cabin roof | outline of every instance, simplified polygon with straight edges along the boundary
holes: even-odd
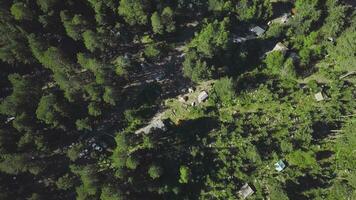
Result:
[[[251,27],[250,31],[253,32],[258,36],[262,35],[265,31],[264,29],[258,26],[256,26],[252,28]]]
[[[319,103],[319,101],[323,101],[325,99],[323,93],[321,92],[319,92],[314,95],[314,96],[317,102],[318,101]]]
[[[165,131],[167,129],[165,124],[162,120],[158,119],[158,120],[151,121],[149,124],[144,127],[141,128],[135,131],[135,134],[146,133],[144,134],[149,134],[152,130],[153,129],[157,129]]]
[[[246,198],[254,193],[253,189],[246,183],[245,183],[240,189],[238,193],[241,195],[242,199],[246,199]]]
[[[289,19],[290,15],[289,13],[284,13],[283,15],[268,22],[268,25],[270,25],[274,23],[283,24],[287,23]]]
[[[204,101],[208,98],[208,93],[206,91],[202,91],[198,96],[198,102],[200,103]]]
[[[278,172],[282,171],[286,166],[284,162],[281,160],[280,160],[274,164],[275,168]]]
[[[275,46],[272,51],[278,51],[287,52],[285,51],[289,50],[287,46],[285,46],[282,42],[278,42]]]

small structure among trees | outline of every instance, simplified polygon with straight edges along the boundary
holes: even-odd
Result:
[[[10,117],[6,119],[5,124],[7,124],[12,121],[15,120],[15,117]]]
[[[270,52],[277,51],[279,51],[283,53],[284,54],[289,50],[287,46],[285,46],[282,42],[278,42],[275,46]]]
[[[256,26],[250,29],[251,33],[252,31],[256,36],[260,36],[266,31],[264,29],[259,26]]]
[[[154,120],[152,121],[146,126],[136,131],[135,134],[139,134],[141,133],[148,134],[154,129],[163,130],[161,131],[166,131],[167,129],[165,122],[163,120],[157,119],[159,120]]]
[[[323,92],[319,92],[314,95],[314,96],[317,102],[325,100],[325,94],[324,96]]]
[[[268,22],[268,24],[269,26],[273,24],[286,24],[289,20],[291,15],[288,13],[284,13],[283,15],[279,17]]]
[[[254,193],[254,190],[247,184],[249,183],[245,183],[240,189],[238,193],[239,195],[242,199],[246,199],[246,198]]]
[[[198,96],[198,103],[202,103],[203,102],[209,97],[207,92],[206,91],[202,91]]]
[[[279,160],[278,162],[274,164],[275,168],[278,172],[281,172],[284,168],[285,170],[286,165],[285,164],[282,160]]]

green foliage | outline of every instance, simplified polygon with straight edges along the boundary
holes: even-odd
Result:
[[[148,3],[144,0],[120,0],[120,4],[118,8],[118,11],[119,15],[123,16],[123,17],[128,24],[133,25],[146,25],[148,21],[147,16],[145,9]]]
[[[354,154],[349,153],[355,150],[353,149],[356,144],[356,135],[353,130],[355,130],[356,124],[354,119],[348,119],[342,129],[344,132],[340,137],[335,140],[335,144],[333,144],[335,148],[335,153],[333,163],[335,165],[335,169],[334,173],[336,174],[336,179],[333,180],[331,185],[326,189],[327,199],[334,200],[342,198],[348,198],[353,199],[356,195],[355,191],[356,185],[356,172],[354,168],[356,159]]]
[[[79,157],[79,155],[82,151],[84,147],[82,143],[77,143],[79,144],[75,144],[68,149],[67,154],[68,158],[72,161],[76,161]]]
[[[65,28],[67,35],[76,41],[81,39],[82,37],[83,32],[87,30],[89,24],[82,15],[79,14],[73,15],[70,14],[69,11],[65,10],[66,11],[61,11],[60,14],[61,20]]]
[[[227,48],[229,33],[227,26],[229,22],[227,19],[222,20],[224,21],[219,22],[216,20],[212,23],[208,23],[190,43],[189,46],[191,48],[193,47],[197,49],[197,52],[201,53],[205,56],[209,58],[210,58],[217,54],[218,52]]]
[[[96,167],[93,165],[88,165],[81,167],[73,166],[71,167],[71,171],[79,176],[82,183],[82,185],[76,188],[78,196],[79,199],[84,198],[82,199],[87,199],[83,197],[87,197],[94,196],[98,193],[99,179],[97,175]]]
[[[190,169],[186,166],[181,166],[179,172],[180,172],[180,176],[179,181],[180,183],[185,184],[189,182],[190,181],[191,173]]]
[[[150,43],[147,45],[146,46],[144,50],[144,54],[148,57],[151,58],[155,58],[159,56],[161,52],[159,48],[159,45],[154,43]]]
[[[28,198],[28,200],[44,200],[45,198],[41,195],[37,193],[32,193],[31,197]]]
[[[56,181],[56,185],[59,189],[64,190],[68,190],[74,186],[75,182],[75,178],[72,176],[74,175],[66,174],[62,176]]]
[[[34,175],[37,175],[44,170],[45,166],[40,167],[37,163],[31,162],[28,154],[14,153],[12,154],[5,154],[0,157],[0,171],[4,172],[8,174],[16,175],[20,173],[29,172]]]
[[[348,185],[342,180],[336,180],[329,192],[327,194],[326,200],[333,200],[342,199],[346,197],[352,199],[356,197],[355,191],[355,187],[351,187]]]
[[[224,105],[230,105],[232,104],[234,100],[236,95],[234,85],[232,78],[229,78],[225,77],[220,79],[214,84],[213,91],[212,99],[214,99],[216,103],[221,103]]]
[[[32,56],[31,50],[27,46],[27,40],[25,32],[20,26],[14,26],[13,24],[15,23],[11,15],[8,10],[0,7],[0,44],[1,42],[0,51],[0,59],[4,62],[12,64],[17,63],[21,63],[28,64],[33,62],[34,60]]]
[[[111,81],[110,77],[113,72],[114,68],[114,66],[113,65],[104,63],[97,59],[93,57],[88,54],[78,53],[77,56],[78,63],[84,68],[90,70],[93,74],[94,72],[96,83],[99,84],[110,83]],[[95,85],[92,86],[95,87]]]
[[[28,6],[27,4],[18,2],[19,3],[14,3],[11,7],[11,13],[17,21],[18,20],[32,20],[33,16],[33,14],[31,10]]]
[[[60,1],[61,0],[36,0],[36,2],[40,8],[43,12],[48,12],[52,10]]]
[[[354,68],[354,63],[356,62],[354,53],[356,49],[356,35],[355,33],[356,29],[356,25],[345,30],[336,41],[336,46],[332,46],[332,47],[328,49],[329,54],[335,61],[336,67],[342,71],[347,70]]]
[[[308,65],[312,56],[312,52],[311,50],[307,48],[304,48],[300,50],[299,54],[301,63],[304,65]]]
[[[96,117],[101,115],[102,113],[100,104],[96,102],[91,102],[90,104],[89,102],[88,109],[88,113],[91,115]]]
[[[90,118],[83,118],[85,119],[80,119],[76,120],[76,123],[75,121],[76,126],[79,131],[83,130],[87,130],[91,131],[92,130],[91,123],[89,119]]]
[[[150,166],[148,170],[148,172],[149,176],[153,179],[157,179],[157,178],[161,177],[162,173],[163,173],[163,169],[159,166],[154,164]]]
[[[285,26],[279,25],[281,24],[273,23],[272,23],[265,34],[265,37],[268,38],[280,38],[285,32]]]
[[[205,79],[211,78],[212,74],[211,69],[213,67],[208,67],[206,62],[199,59],[197,52],[193,51],[188,51],[187,54],[183,63],[183,71],[185,76],[190,78],[192,81],[197,82],[203,80],[207,80]]]
[[[103,90],[101,86],[95,83],[90,83],[92,84],[85,85],[85,87],[84,87],[86,92],[87,92],[89,96],[92,101],[100,101],[101,99],[101,97],[103,93],[102,89]]]
[[[0,167],[0,171],[10,174],[14,174],[14,175],[18,174],[22,172],[26,172],[29,168],[28,163],[29,165],[29,158],[24,154],[5,154],[0,157],[1,158]]]
[[[13,116],[22,114],[24,112],[30,114],[35,110],[38,101],[38,97],[40,94],[40,89],[36,83],[30,78],[21,76],[18,74],[12,74],[7,77],[11,83],[12,87],[12,94],[1,101],[0,108],[0,113]]]
[[[271,72],[276,74],[280,73],[281,70],[283,66],[284,60],[284,56],[282,52],[278,51],[272,51],[274,52],[269,52],[264,61],[267,67]]]
[[[248,0],[241,0],[235,10],[235,11],[238,15],[238,19],[245,21],[253,20],[266,19],[272,15],[272,5],[271,1],[267,0],[252,0],[254,1]]]
[[[67,116],[68,113],[67,113],[66,109],[62,103],[58,101],[56,96],[52,94],[42,96],[37,108],[36,113],[37,118],[43,121],[47,124],[49,124],[55,127],[57,127],[61,124],[62,118]]]
[[[95,12],[95,19],[98,24],[103,25],[107,24],[108,20],[110,16],[111,12],[116,12],[116,8],[118,1],[112,0],[88,0],[92,8]]]
[[[231,11],[233,10],[233,6],[231,1],[219,0],[209,0],[209,2],[208,0],[209,10],[217,11],[221,12],[222,11]]]
[[[98,34],[91,30],[86,30],[82,35],[85,47],[90,51],[93,52],[97,50],[103,50],[104,46],[104,45]]]
[[[105,102],[112,105],[116,105],[117,95],[115,89],[115,88],[108,86],[106,86],[104,91],[103,98],[104,102]]]
[[[323,27],[322,26],[321,31],[325,36],[326,38],[329,37],[336,37],[340,32],[345,24],[345,20],[347,11],[347,6],[338,4],[336,0],[329,0],[327,1],[328,15],[325,20]]]
[[[13,127],[17,130],[21,132],[24,132],[31,131],[33,127],[34,121],[30,115],[24,112],[25,113],[22,113],[13,120]]]
[[[162,12],[161,17],[162,18],[162,22],[165,26],[165,28],[166,32],[170,33],[175,31],[176,27],[175,29],[174,12],[171,8],[172,7],[165,7]]]
[[[314,24],[318,21],[321,15],[321,11],[318,8],[319,4],[319,0],[313,0],[307,1],[301,0],[297,0],[295,3],[295,8],[297,13],[293,19],[292,24],[294,28],[295,33],[298,35],[302,35],[309,32]]]
[[[115,139],[117,146],[114,151],[111,157],[113,166],[117,169],[117,172],[122,172],[124,167],[128,164],[126,164],[127,157],[127,153],[129,146],[129,142],[128,138],[125,133],[120,133],[116,135]],[[121,173],[117,173],[116,177],[118,175],[122,176],[121,175]],[[121,178],[120,176],[119,178]]]
[[[136,169],[139,163],[138,159],[137,159],[134,157],[131,156],[127,158],[126,163],[126,167],[132,170]]]
[[[106,185],[102,187],[102,189],[100,197],[101,200],[123,200],[125,199],[123,193],[115,187],[108,185]]]
[[[305,66],[309,64],[312,60],[317,58],[322,54],[321,45],[316,45],[319,41],[320,37],[320,33],[315,31],[312,31],[308,36],[300,35],[296,37],[294,46],[299,49],[300,49],[299,53],[300,59],[301,64]]]
[[[123,77],[127,77],[129,75],[129,71],[132,70],[133,67],[132,64],[129,59],[124,57],[125,56],[119,56],[114,60],[113,65],[115,66],[115,70],[116,74]]]
[[[314,168],[314,169],[318,167],[317,161],[316,160],[312,151],[304,152],[306,151],[297,150],[288,155],[287,158],[288,162],[290,165],[294,165],[301,169]]]
[[[29,45],[34,56],[43,66],[49,69],[53,72],[55,80],[59,86],[64,92],[66,98],[70,101],[74,101],[77,97],[80,90],[80,85],[79,81],[72,76],[76,74],[73,72],[75,68],[74,65],[65,55],[59,48],[53,47],[47,48],[45,43],[33,34],[30,34],[28,38]]]
[[[353,75],[340,79],[341,75],[354,70],[355,15],[352,9],[337,0],[302,0],[274,3],[270,0],[181,0],[175,1],[119,0],[35,0],[2,0],[0,7],[0,199],[76,199],[81,200],[152,199],[236,199],[239,188],[245,183],[249,183],[255,192],[249,199],[355,199],[356,183],[354,149],[355,144],[354,129],[355,91]],[[286,24],[272,24],[262,38],[251,38],[247,32],[248,28],[263,23],[280,14],[293,12]],[[141,134],[135,131],[152,123],[152,119],[165,119],[167,116],[172,120],[165,131],[152,130],[150,134]],[[275,51],[262,60],[261,55],[270,44],[281,40],[291,49],[284,54]],[[195,87],[197,91],[186,93],[188,99],[185,103],[173,98],[187,87]],[[209,101],[192,104],[202,90],[209,92]],[[148,83],[156,72],[167,74],[167,80]],[[273,165],[280,158],[288,165],[282,172],[275,171]],[[328,97],[322,101],[316,101],[314,94],[322,90]],[[229,31],[236,36],[246,37],[248,41],[234,43]],[[150,64],[145,70],[138,70],[141,63]],[[292,53],[298,53],[299,59],[291,60]],[[181,77],[191,78],[194,84]]]
[[[289,198],[287,194],[283,191],[283,184],[278,182],[278,180],[274,181],[272,181],[268,182],[269,198],[271,199],[288,200],[289,200]]]
[[[163,34],[164,28],[163,23],[162,25],[161,19],[158,13],[156,12],[154,12],[151,17],[151,22],[153,31],[158,34]]]
[[[345,132],[341,137],[336,140],[335,147],[336,156],[335,154],[336,164],[336,166],[338,170],[342,170],[343,169],[347,170],[351,170],[350,176],[346,178],[351,186],[352,185],[355,189],[356,185],[355,179],[356,175],[356,173],[354,167],[356,163],[355,155],[353,154],[350,155],[350,152],[354,151],[353,147],[354,148],[356,144],[356,135],[354,132],[355,126],[356,128],[356,123],[355,119],[350,119],[345,125],[343,129]]]
[[[293,78],[291,79],[296,78],[296,71],[294,63],[292,58],[288,58],[285,62],[283,67],[281,75],[285,77],[291,78]]]
[[[139,125],[143,122],[141,120],[137,115],[137,111],[135,110],[129,110],[131,109],[124,111],[124,117],[126,122],[128,126],[128,129],[131,130],[135,129]]]

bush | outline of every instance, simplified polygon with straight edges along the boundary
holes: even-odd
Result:
[[[157,33],[158,34],[163,34],[164,30],[164,27],[161,21],[161,19],[158,13],[156,12],[155,11],[151,17],[151,21],[153,32]]]
[[[270,52],[266,57],[264,61],[267,67],[267,69],[271,70],[271,72],[276,74],[280,73],[281,70],[283,66],[284,60],[284,56],[282,52],[278,51],[272,51],[274,52]]]
[[[26,4],[18,2],[13,4],[10,9],[12,14],[16,20],[32,20],[33,16],[33,14],[31,10]]]
[[[220,79],[214,84],[213,91],[213,93],[212,97],[215,101],[223,104],[224,105],[231,105],[236,95],[235,92],[235,90],[232,78],[229,78],[225,77]]]
[[[148,170],[148,172],[149,176],[153,179],[155,179],[159,178],[162,174],[163,173],[162,168],[156,165],[151,165]]]
[[[75,178],[69,174],[65,174],[65,175],[57,179],[56,184],[57,188],[61,189],[62,190],[68,190],[74,186],[75,182]]]
[[[180,170],[180,177],[179,182],[183,184],[184,184],[188,183],[191,175],[190,169],[189,168],[185,166],[181,166],[179,172]]]
[[[107,86],[104,91],[103,98],[104,102],[105,102],[111,105],[115,106],[116,104],[117,93],[113,87]]]
[[[127,158],[126,163],[126,167],[133,170],[137,168],[135,167],[137,167],[139,163],[137,159],[131,156]]]
[[[297,150],[288,155],[287,158],[290,165],[294,165],[302,169],[311,168],[315,169],[316,168],[318,167],[318,164],[315,158],[315,156],[313,152],[312,151],[304,152],[306,151]]]
[[[88,113],[93,116],[100,116],[102,113],[99,103],[95,102],[91,102],[88,106]]]
[[[132,64],[131,64],[130,60],[122,56],[118,56],[113,63],[115,67],[115,71],[118,76],[128,77],[129,72],[132,68]]]
[[[89,119],[90,118],[86,118],[82,119],[78,119],[76,122],[76,126],[79,131],[86,130],[92,131],[90,130],[92,130],[91,123]]]
[[[183,63],[183,71],[184,75],[192,80],[192,81],[197,82],[199,81],[208,79],[212,77],[212,72],[211,68],[214,68],[212,67],[208,67],[207,63],[199,58],[198,57],[197,53],[194,51],[189,51],[187,54],[185,59]]]
[[[147,2],[140,0],[120,0],[120,2],[118,10],[119,15],[123,16],[123,17],[128,24],[133,25],[143,25],[147,24],[148,21],[147,16],[144,9],[145,9],[145,3]]]
[[[159,56],[161,52],[160,53],[159,45],[152,43],[148,44],[145,48],[144,53],[147,57],[151,58],[155,58]]]
[[[79,154],[80,154],[84,146],[82,145],[84,144],[75,144],[75,145],[68,149],[67,154],[68,158],[72,161],[74,161],[78,159],[79,158]]]
[[[87,49],[92,52],[94,52],[96,50],[102,50],[104,49],[104,45],[97,34],[97,33],[91,30],[86,30],[88,31],[83,32],[82,37],[83,35],[84,44]]]

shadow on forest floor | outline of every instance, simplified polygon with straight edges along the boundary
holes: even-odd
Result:
[[[296,182],[289,180],[286,183],[286,189],[288,197],[292,200],[308,200],[309,198],[301,193],[306,192],[316,188],[323,188],[327,187],[327,184],[323,181],[321,177],[315,177],[309,174],[304,174],[306,175],[298,177]]]
[[[174,141],[178,141],[178,144],[172,144],[171,148],[176,149],[175,156],[174,160],[178,160],[178,162],[188,166],[190,168],[192,176],[190,182],[182,187],[184,194],[191,199],[195,199],[198,198],[200,191],[204,186],[205,178],[209,175],[215,174],[217,170],[217,164],[213,161],[217,156],[214,151],[202,151],[206,148],[203,144],[204,137],[205,139],[210,132],[219,126],[217,119],[208,117],[203,117],[198,119],[192,120],[188,120],[181,122],[172,132],[168,133],[173,135],[168,137],[175,137]],[[175,166],[178,168],[180,166]]]

